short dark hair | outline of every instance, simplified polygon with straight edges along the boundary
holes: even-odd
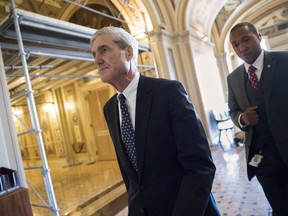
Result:
[[[253,24],[249,22],[242,22],[237,24],[230,30],[230,34],[235,30],[241,27],[246,26],[247,26],[252,33],[258,36],[258,34],[259,34],[257,29],[254,24]]]

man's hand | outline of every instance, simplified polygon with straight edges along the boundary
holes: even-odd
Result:
[[[244,112],[241,117],[240,122],[241,120],[241,124],[243,121],[243,125],[249,125],[254,126],[252,125],[257,125],[257,124],[259,120],[259,116],[257,112],[257,110],[258,106],[250,106],[252,107],[248,107]]]

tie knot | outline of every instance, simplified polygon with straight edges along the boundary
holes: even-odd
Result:
[[[126,99],[124,95],[123,94],[119,94],[118,97],[119,101],[122,103],[124,103]]]
[[[258,69],[252,65],[250,65],[248,69],[248,73],[251,74],[252,73],[256,73],[254,72]]]
[[[255,72],[256,70],[256,68],[252,65],[250,65],[248,69],[249,79],[253,88],[256,89],[258,88],[258,82],[259,84],[258,78]]]

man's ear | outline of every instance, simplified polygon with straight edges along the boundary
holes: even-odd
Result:
[[[258,37],[261,42],[262,37],[263,36],[259,33],[258,32]]]
[[[126,48],[126,57],[129,61],[130,60],[133,58],[133,49],[129,44]]]

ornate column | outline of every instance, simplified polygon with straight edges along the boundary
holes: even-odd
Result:
[[[219,75],[221,80],[222,86],[222,90],[224,94],[225,101],[227,102],[227,93],[228,91],[227,86],[227,82],[226,80],[228,75],[232,70],[232,69],[228,67],[227,57],[228,59],[227,53],[219,53],[215,55],[219,71]]]
[[[10,101],[8,89],[6,81],[6,76],[2,57],[1,46],[0,48],[0,99],[1,103],[0,110],[0,150],[1,148],[0,155],[0,166],[6,167],[17,171],[21,187],[22,186],[27,187],[25,175],[22,160],[16,132],[14,124],[13,119]]]

